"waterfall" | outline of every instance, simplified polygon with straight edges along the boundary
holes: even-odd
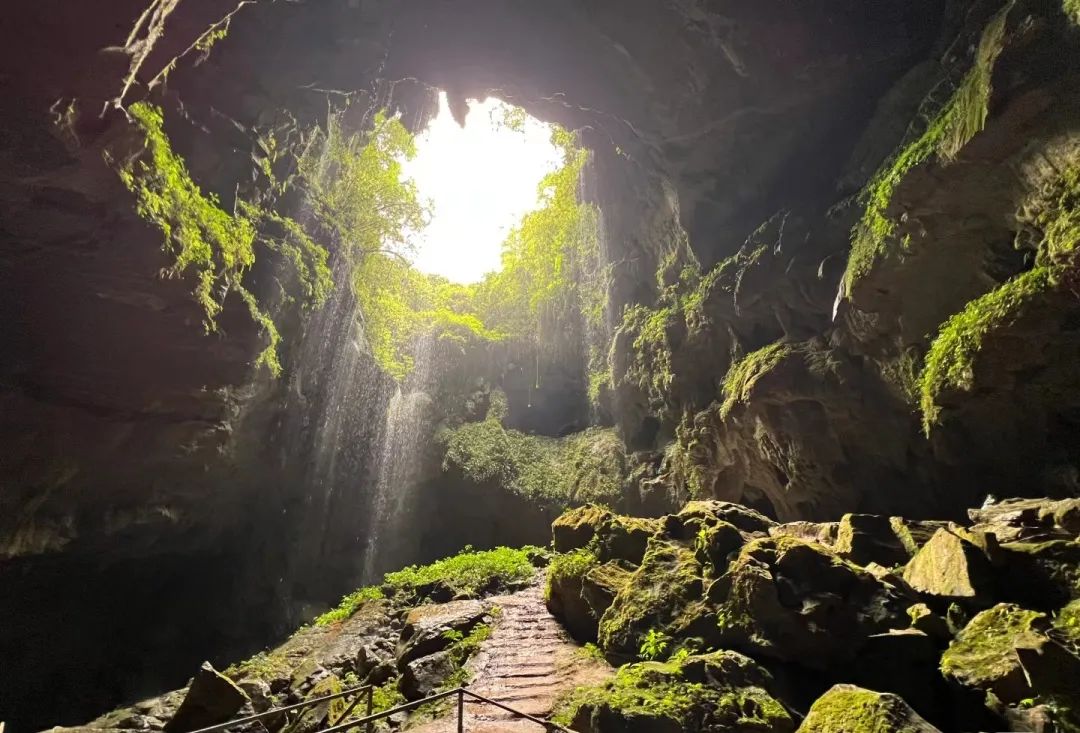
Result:
[[[414,508],[415,489],[425,457],[426,442],[431,436],[431,398],[426,391],[433,378],[433,356],[435,341],[433,334],[427,334],[418,341],[415,351],[414,369],[405,386],[399,385],[388,403],[377,462],[375,488],[368,519],[368,541],[363,564],[365,581],[371,583],[393,566],[400,565],[402,557],[409,558],[415,553],[415,539],[408,534],[409,518]]]

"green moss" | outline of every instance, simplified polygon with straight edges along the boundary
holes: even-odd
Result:
[[[1064,170],[1052,180],[1030,206],[1035,209],[1031,224],[1041,231],[1040,261],[1049,265],[1058,264],[1068,264],[1073,260],[1080,237],[1080,162],[1072,160]]]
[[[381,586],[362,588],[344,597],[340,605],[315,620],[315,625],[328,625],[349,618],[367,603],[388,597],[411,605],[423,601],[437,588],[443,589],[455,598],[475,598],[519,587],[531,581],[536,572],[532,559],[539,548],[527,546],[520,549],[502,547],[485,551],[474,551],[468,548],[459,554],[422,566],[409,566],[399,571],[387,573]]]
[[[923,720],[898,696],[870,691],[850,685],[836,685],[814,703],[799,729],[800,733],[929,733],[935,729]]]
[[[939,420],[938,394],[947,389],[972,390],[975,379],[975,363],[986,339],[999,330],[1010,325],[1023,314],[1026,308],[1054,285],[1054,273],[1050,268],[1038,267],[1007,282],[995,290],[972,301],[961,311],[943,324],[927,355],[924,368],[919,379],[924,430],[928,433]]]
[[[252,679],[271,680],[288,676],[293,668],[288,657],[284,653],[276,652],[259,652],[247,660],[230,665],[222,673],[233,680]]]
[[[1080,25],[1080,0],[1063,0],[1062,5],[1066,16],[1075,24]]]
[[[466,634],[455,630],[445,632],[444,636],[453,642],[446,650],[453,669],[451,673],[442,683],[439,687],[440,691],[452,689],[466,685],[470,679],[470,675],[465,666],[466,662],[478,651],[483,643],[491,636],[492,630],[488,624],[478,624]]]
[[[621,667],[613,680],[603,685],[578,688],[557,706],[554,720],[561,725],[588,724],[590,720],[602,720],[612,727],[602,730],[647,730],[652,726],[665,731],[675,726],[685,731],[724,730],[784,732],[794,728],[786,709],[759,686],[737,687],[733,684],[709,685],[688,677],[687,671],[701,658],[683,656],[681,663],[644,662]]]
[[[553,587],[557,586],[571,580],[579,580],[588,572],[599,564],[597,557],[592,551],[583,548],[556,555],[552,560],[548,569],[545,599],[551,600]]]
[[[895,244],[896,224],[888,211],[897,187],[912,169],[936,156],[943,163],[949,162],[972,137],[983,129],[987,117],[993,69],[1004,44],[1007,15],[1013,4],[1010,0],[988,23],[984,29],[972,65],[952,96],[932,120],[922,134],[882,167],[868,185],[862,196],[865,207],[864,215],[853,231],[852,247],[844,279],[845,292],[850,293],[855,282],[867,275],[879,259],[888,254]]]
[[[1074,654],[1080,655],[1080,599],[1071,602],[1058,612],[1053,622],[1054,628],[1058,630],[1064,643],[1071,648]]]
[[[606,651],[632,655],[639,651],[642,641],[650,629],[661,628],[675,636],[693,623],[701,613],[696,602],[701,599],[702,569],[693,551],[679,544],[653,539],[649,543],[643,560],[628,582],[617,594],[612,604],[604,613],[599,625],[599,643]]]
[[[596,428],[559,438],[529,435],[503,427],[499,419],[490,416],[485,420],[442,431],[438,437],[445,449],[443,469],[456,469],[475,483],[496,482],[505,489],[530,499],[555,505],[588,502],[613,503],[621,497],[626,469],[625,447],[614,429]]]
[[[720,418],[725,418],[737,404],[746,403],[755,384],[764,376],[795,352],[795,347],[788,343],[778,342],[753,352],[731,365],[724,379],[722,390],[724,398],[720,408]]]
[[[984,689],[991,688],[997,680],[1003,679],[1015,673],[1019,665],[1013,648],[1027,639],[1036,641],[1043,636],[1033,628],[1047,619],[1045,614],[1024,609],[1011,604],[999,604],[992,608],[977,614],[957,636],[942,656],[941,669],[944,674],[961,680],[966,684]]]

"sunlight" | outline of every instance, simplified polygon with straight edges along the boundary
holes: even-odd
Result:
[[[417,156],[404,164],[404,175],[416,182],[421,198],[431,202],[432,218],[429,227],[415,235],[414,265],[421,271],[466,284],[479,281],[488,272],[499,269],[501,243],[525,213],[538,207],[537,188],[544,175],[556,169],[562,160],[559,149],[550,142],[552,127],[526,115],[520,129],[513,129],[504,123],[505,112],[514,108],[499,100],[471,101],[465,127],[461,128],[452,117],[445,94],[440,94],[440,110],[428,128],[416,138]]]

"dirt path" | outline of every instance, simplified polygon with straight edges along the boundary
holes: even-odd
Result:
[[[546,609],[543,599],[543,582],[539,583],[515,594],[490,599],[503,610],[490,638],[467,666],[473,671],[473,680],[467,687],[477,693],[539,718],[546,719],[560,696],[577,686],[599,682],[612,673],[606,664],[586,659],[579,651],[580,647],[568,635]],[[487,703],[465,700],[465,730],[469,733],[543,733],[540,725],[518,718]],[[409,730],[418,733],[456,733],[456,713],[447,717]]]

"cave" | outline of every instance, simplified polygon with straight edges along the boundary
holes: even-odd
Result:
[[[546,544],[562,512],[592,503],[678,531],[687,501],[733,502],[772,525],[842,523],[849,514],[966,522],[972,509],[1005,497],[1079,497],[1080,307],[1075,246],[1080,236],[1080,15],[1073,0],[761,1],[527,0],[116,0],[105,5],[44,0],[9,8],[0,72],[0,242],[0,722],[12,733],[76,724],[183,685],[206,659],[219,669],[277,644],[383,574],[471,550]],[[396,124],[408,146],[444,110],[463,126],[471,105],[491,100],[566,135],[565,162],[581,157],[568,190],[582,243],[555,276],[525,272],[504,298],[558,280],[559,298],[528,305],[530,338],[502,337],[490,323],[462,325],[487,285],[452,294],[453,324],[433,337],[431,304],[409,307],[426,318],[402,348],[399,321],[380,326],[365,287],[378,287],[383,270],[352,270],[357,245],[340,227],[325,247],[312,232],[314,194],[297,192],[311,146],[374,140],[379,124]],[[241,254],[216,252],[202,271],[183,232],[199,230],[202,244],[256,221]],[[176,220],[180,206],[201,206],[207,219]]]

